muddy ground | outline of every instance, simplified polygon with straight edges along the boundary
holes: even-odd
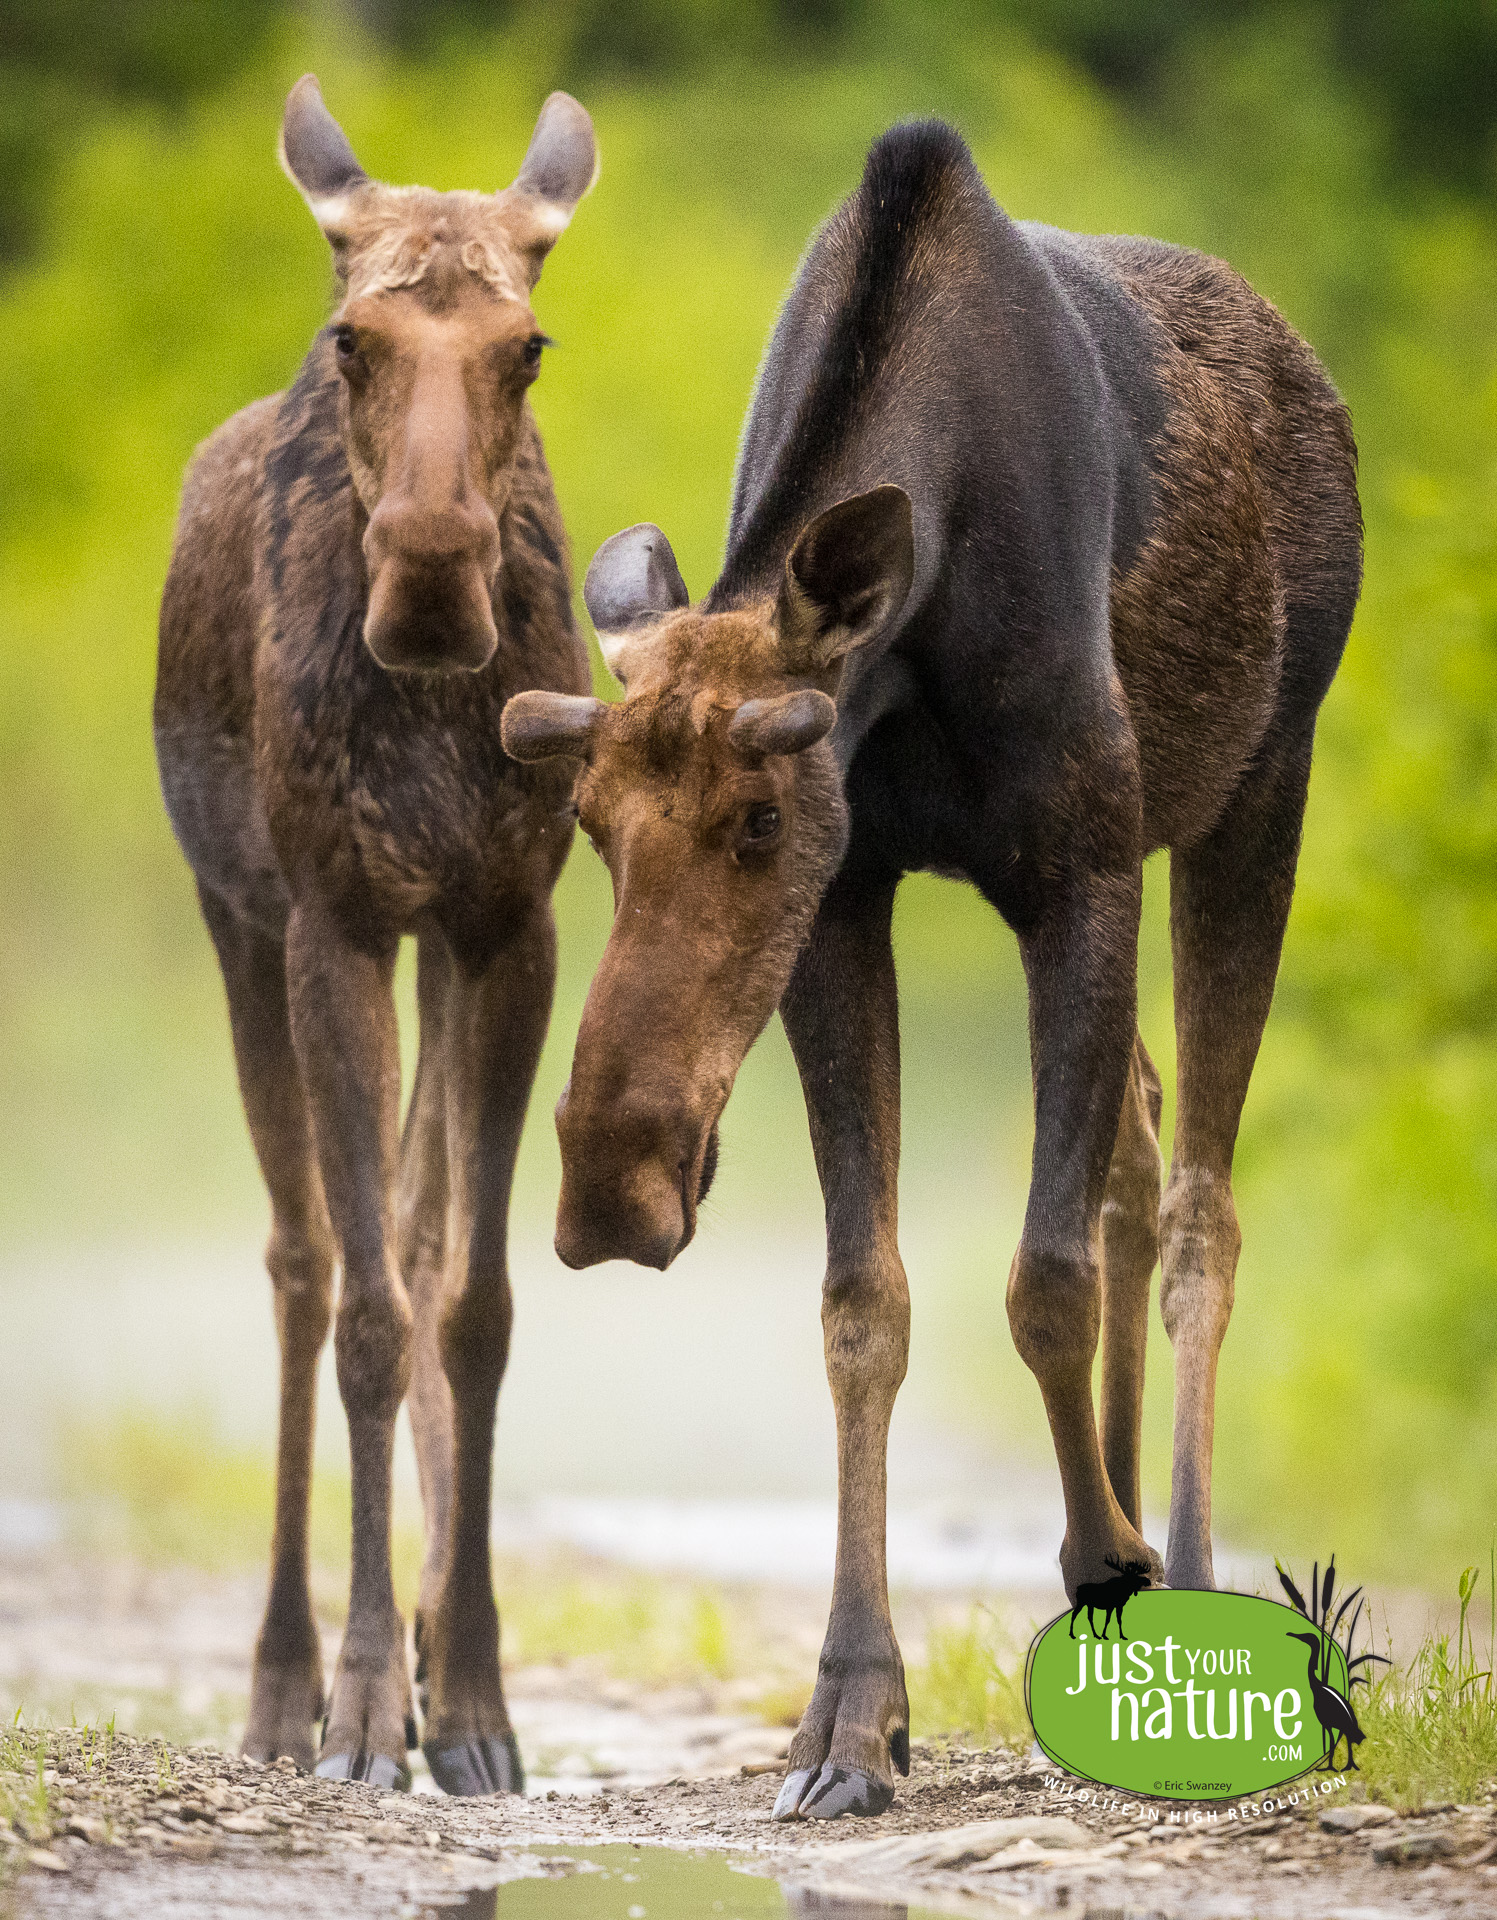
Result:
[[[1158,1803],[1107,1803],[1021,1753],[967,1750],[919,1740],[892,1811],[877,1822],[775,1824],[770,1817],[791,1733],[749,1710],[749,1683],[664,1689],[610,1676],[594,1665],[518,1669],[508,1677],[512,1710],[532,1775],[529,1799],[447,1801],[429,1790],[401,1796],[252,1765],[231,1751],[246,1688],[261,1581],[103,1564],[61,1554],[0,1563],[0,1696],[30,1702],[32,1722],[92,1721],[92,1727],[51,1733],[40,1778],[25,1743],[0,1735],[0,1910],[28,1916],[278,1916],[411,1916],[454,1910],[488,1920],[501,1884],[500,1911],[521,1913],[524,1889],[580,1877],[568,1915],[710,1913],[719,1900],[676,1888],[669,1899],[598,1905],[592,1871],[627,1879],[609,1848],[726,1849],[779,1882],[791,1910],[891,1915],[910,1910],[991,1913],[1071,1911],[1100,1920],[1190,1915],[1339,1920],[1398,1914],[1497,1915],[1497,1800],[1395,1817],[1383,1808],[1336,1805],[1301,1782],[1291,1807],[1248,1819]],[[759,1597],[768,1643],[815,1654],[823,1597],[785,1590]],[[104,1733],[103,1701],[123,1703],[115,1735]]]
[[[1192,1824],[1189,1808],[1095,1808],[1048,1770],[1007,1752],[918,1750],[893,1810],[876,1824],[774,1824],[770,1812],[782,1769],[760,1761],[648,1787],[478,1802],[395,1794],[301,1777],[286,1761],[268,1769],[213,1750],[172,1750],[155,1741],[57,1734],[41,1795],[20,1775],[0,1784],[29,1798],[1,1832],[12,1899],[22,1916],[153,1915],[409,1916],[451,1908],[482,1911],[462,1896],[520,1879],[587,1872],[590,1850],[612,1846],[733,1849],[780,1882],[794,1910],[888,1913],[905,1904],[941,1911],[1010,1913],[1066,1909],[1101,1920],[1144,1915],[1259,1916],[1489,1915],[1497,1912],[1497,1807],[1434,1808],[1403,1818],[1379,1809],[1333,1809],[1312,1795],[1284,1814],[1234,1823]]]

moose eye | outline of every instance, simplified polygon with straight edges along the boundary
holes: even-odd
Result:
[[[526,371],[533,375],[539,370],[544,348],[554,344],[548,337],[542,334],[536,334],[526,340],[523,349],[523,363]]]
[[[779,808],[771,804],[762,804],[750,809],[744,822],[744,840],[752,844],[762,844],[772,839],[779,831],[781,824],[781,814]]]
[[[351,325],[343,324],[335,327],[333,335],[336,359],[341,368],[346,368],[357,356],[357,334]]]

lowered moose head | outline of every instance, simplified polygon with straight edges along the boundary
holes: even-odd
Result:
[[[801,532],[775,591],[728,606],[692,605],[665,535],[647,524],[613,537],[595,556],[583,592],[610,667],[626,688],[621,704],[531,691],[514,697],[503,713],[503,746],[520,761],[570,754],[582,763],[574,794],[581,824],[613,876],[615,926],[584,1009],[570,1081],[557,1110],[564,1169],[555,1245],[563,1261],[577,1267],[618,1256],[663,1269],[689,1241],[716,1162],[717,1124],[744,1056],[775,1010],[846,843],[847,811],[830,735],[844,659],[890,626],[907,597],[914,566],[910,499],[899,487],[881,487],[828,509]]]
[[[281,161],[331,244],[342,297],[328,328],[329,352],[341,378],[340,419],[353,484],[368,519],[362,542],[370,585],[364,637],[376,660],[390,669],[478,670],[498,645],[491,598],[501,562],[499,525],[524,437],[525,398],[547,344],[528,302],[545,257],[596,176],[596,152],[590,117],[570,95],[554,92],[545,102],[519,175],[509,188],[493,194],[385,187],[366,176],[310,74],[297,82],[287,101],[280,142]]]

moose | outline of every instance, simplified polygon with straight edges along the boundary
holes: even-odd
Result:
[[[507,760],[499,738],[503,704],[521,688],[577,696],[591,681],[574,620],[565,535],[528,396],[548,344],[529,302],[545,257],[596,176],[590,117],[565,93],[545,101],[517,179],[498,194],[388,187],[368,178],[309,75],[288,96],[280,157],[331,246],[340,297],[289,391],[246,407],[205,442],[189,470],[161,613],[155,732],[163,792],[224,975],[241,1096],[274,1214],[267,1255],[282,1362],[270,1593],[255,1655],[245,1751],[336,1777],[406,1788],[417,1731],[389,1554],[394,1421],[408,1390],[426,1527],[414,1634],[424,1750],[437,1784],[457,1794],[521,1790],[522,1771],[501,1685],[489,1549],[493,1428],[512,1321],[505,1243],[513,1161],[550,1010],[556,960],[551,892],[573,836],[567,772]],[[347,1626],[328,1698],[308,1586],[307,1525],[316,1369],[333,1314],[334,1264],[341,1268],[334,1351],[352,1458],[352,1574]],[[420,1052],[404,1134],[392,976],[400,937],[416,938]]]
[[[1349,416],[1314,356],[1271,305],[1221,262],[1153,240],[1081,237],[1004,216],[953,129],[919,122],[894,128],[872,147],[861,183],[812,242],[772,335],[741,443],[723,565],[706,599],[693,605],[665,534],[646,523],[611,538],[590,564],[583,595],[623,701],[525,691],[504,712],[503,742],[517,760],[572,762],[578,819],[612,875],[617,915],[585,1006],[557,1121],[564,1165],[555,1246],[569,1266],[622,1257],[663,1269],[690,1240],[716,1164],[719,1121],[744,1055],[778,1006],[797,1059],[827,1216],[823,1338],[838,1431],[838,1544],[827,1638],[775,1811],[782,1818],[883,1812],[908,1761],[908,1705],[885,1589],[886,1446],[891,1409],[906,1368],[910,1299],[897,1241],[899,1035],[890,914],[902,875],[920,868],[966,878],[1017,933],[1029,994],[1035,1129],[1030,1197],[1006,1295],[1011,1334],[1041,1388],[1067,1509],[1060,1568],[1072,1598],[1120,1561],[1183,1588],[1211,1586],[1210,1471],[1215,1378],[1240,1245],[1230,1177],[1240,1114],[1269,1007],[1292,894],[1317,712],[1343,651],[1361,580],[1361,523]],[[1136,967],[1143,859],[1169,849],[1179,1091],[1172,1164],[1161,1204],[1161,1084],[1136,1024]],[[1162,1314],[1176,1354],[1172,1502],[1164,1563],[1141,1535],[1140,1422],[1150,1274],[1162,1255]],[[1092,1395],[1101,1337],[1100,1426]]]
[[[1122,1625],[1122,1614],[1127,1601],[1153,1584],[1153,1570],[1147,1559],[1125,1563],[1110,1555],[1105,1564],[1113,1570],[1113,1578],[1079,1585],[1075,1592],[1069,1627],[1070,1637],[1074,1638],[1076,1621],[1082,1610],[1086,1612],[1088,1629],[1096,1635],[1094,1610],[1101,1609],[1104,1616],[1101,1637],[1105,1639],[1111,1620],[1116,1621],[1120,1641],[1126,1639]]]

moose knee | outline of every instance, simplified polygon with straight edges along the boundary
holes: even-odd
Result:
[[[1099,1338],[1101,1289],[1098,1264],[1084,1245],[1039,1246],[1026,1239],[1015,1256],[1007,1289],[1008,1320],[1017,1351],[1038,1378],[1079,1365],[1090,1366]]]
[[[1229,1177],[1200,1168],[1189,1168],[1173,1173],[1161,1207],[1161,1312],[1172,1343],[1190,1332],[1220,1341],[1225,1332],[1233,1302],[1235,1274],[1241,1238]]]
[[[348,1413],[394,1419],[409,1384],[412,1315],[403,1290],[388,1282],[361,1287],[346,1280],[336,1322],[335,1349],[338,1383]]]
[[[903,1267],[896,1254],[892,1260],[829,1266],[823,1285],[822,1319],[827,1372],[835,1393],[841,1383],[858,1389],[882,1382],[895,1391],[904,1379],[908,1358],[910,1311],[908,1288]]]
[[[451,1389],[460,1400],[473,1393],[497,1393],[507,1360],[513,1314],[510,1291],[506,1284],[490,1289],[470,1288],[451,1302],[443,1316],[440,1339],[442,1363]]]
[[[330,1240],[315,1232],[287,1227],[278,1221],[273,1229],[264,1257],[274,1292],[277,1318],[284,1337],[294,1331],[299,1338],[312,1339],[319,1349],[331,1322],[334,1256]]]
[[[1135,1276],[1141,1285],[1146,1284],[1160,1252],[1159,1187],[1156,1172],[1151,1201],[1146,1197],[1114,1198],[1111,1192],[1104,1202],[1101,1215],[1101,1230],[1109,1281],[1120,1276]]]

